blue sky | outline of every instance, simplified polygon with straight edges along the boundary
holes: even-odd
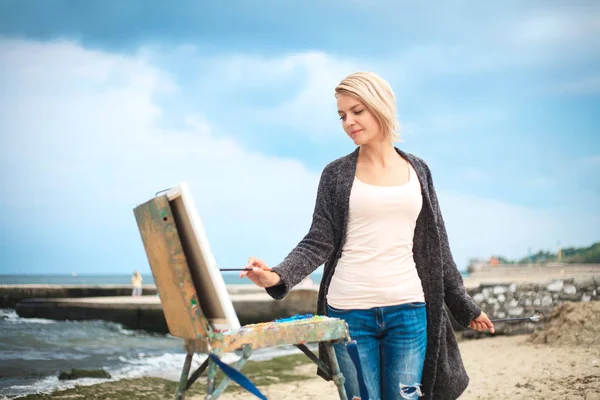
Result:
[[[396,145],[425,159],[431,166],[457,264],[463,269],[471,257],[486,258],[493,254],[517,258],[539,249],[555,250],[558,241],[564,246],[586,246],[600,239],[600,28],[600,3],[587,1],[555,2],[446,2],[444,7],[425,2],[375,1],[280,2],[264,1],[179,2],[175,5],[156,1],[5,1],[0,2],[0,113],[3,223],[0,273],[129,273],[134,269],[150,273],[132,210],[160,190],[186,180],[190,186],[218,263],[223,267],[241,267],[251,254],[275,265],[295,246],[309,227],[319,174],[326,163],[353,150],[337,119],[333,89],[345,75],[358,70],[373,70],[388,80],[396,92],[403,142]]]

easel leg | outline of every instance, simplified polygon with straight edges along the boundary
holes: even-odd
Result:
[[[207,382],[207,393],[206,398],[207,400],[214,399],[213,395],[215,391],[216,382],[217,368],[217,364],[211,359],[209,359],[208,373]]]
[[[202,364],[190,377],[187,382],[186,389],[187,391],[191,386],[201,375],[206,369],[208,365],[209,359],[207,358]]]
[[[243,356],[238,360],[237,360],[233,366],[235,369],[239,371],[250,357],[251,356],[252,348],[250,345],[243,345]],[[211,400],[216,399],[225,391],[230,382],[230,378],[226,375],[221,381],[214,391],[212,395]]]
[[[182,370],[180,379],[175,396],[175,400],[184,400],[187,387],[187,382],[192,359],[193,357],[193,353],[188,353],[184,362],[184,365]]]
[[[347,395],[344,386],[345,379],[340,370],[339,366],[332,343],[328,341],[325,345],[328,357],[329,357],[331,366],[332,378],[337,387],[340,399],[341,400],[347,400]]]

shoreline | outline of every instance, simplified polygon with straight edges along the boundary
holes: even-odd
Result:
[[[567,398],[600,399],[600,345],[592,347],[576,346],[557,346],[533,344],[529,340],[531,335],[515,335],[459,342],[464,362],[471,381],[460,400],[481,400],[528,399],[561,400]],[[284,399],[307,400],[317,398],[325,400],[339,399],[333,382],[327,382],[315,375],[316,367],[303,354],[277,358],[269,361],[250,361],[242,370],[268,398],[273,400]],[[62,398],[126,399],[137,400],[172,399],[176,386],[176,382],[154,377],[144,377],[77,387],[48,394],[29,395],[18,399],[29,400],[50,400]],[[226,400],[245,400],[251,396],[235,384],[231,384],[219,399]],[[187,398],[193,400],[203,400],[205,375],[190,388]]]

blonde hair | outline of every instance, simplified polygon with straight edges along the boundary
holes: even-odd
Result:
[[[384,134],[391,142],[400,141],[399,130],[399,125],[396,115],[396,102],[394,93],[388,82],[375,73],[369,72],[356,72],[343,79],[335,89],[335,95],[341,94],[348,95],[355,98],[365,104],[366,108],[374,115],[380,126]]]

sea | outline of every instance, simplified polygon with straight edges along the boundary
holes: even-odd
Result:
[[[61,371],[67,371],[73,368],[86,369],[103,369],[111,375],[111,380],[149,376],[155,376],[178,381],[185,357],[183,340],[172,336],[127,329],[117,323],[105,321],[60,321],[32,318],[20,318],[14,309],[0,309],[0,399],[12,399],[35,393],[47,393],[80,385],[88,385],[108,381],[104,379],[80,379],[73,381],[59,381],[58,376]],[[0,284],[44,284],[67,285],[107,284],[129,284],[131,275],[74,275],[0,275]],[[294,346],[254,350],[251,360],[259,361],[300,352]],[[223,273],[225,284],[252,284],[246,279],[240,279],[236,273]],[[224,362],[233,362],[241,356],[232,353],[223,355]],[[193,361],[192,370],[205,360],[196,354]],[[144,284],[153,283],[152,275],[143,275]],[[320,282],[320,274],[313,274],[310,278],[316,283]]]

